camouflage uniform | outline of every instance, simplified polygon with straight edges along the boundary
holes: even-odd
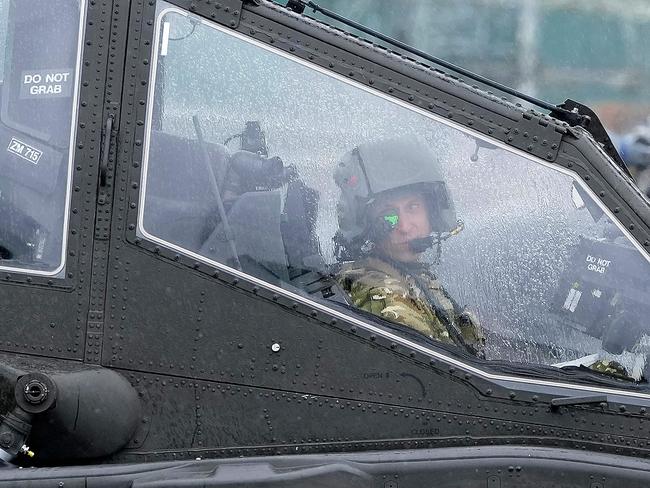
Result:
[[[405,325],[437,341],[464,346],[475,355],[482,357],[485,339],[477,320],[469,311],[461,310],[450,298],[437,279],[422,266],[412,268],[407,271],[401,271],[395,266],[377,257],[370,257],[344,265],[337,276],[337,280],[350,297],[354,306],[394,322]]]
[[[630,380],[636,380],[628,372],[625,367],[618,362],[613,360],[606,360],[602,359],[598,360],[592,364],[587,366],[590,369],[594,371],[612,376]]]

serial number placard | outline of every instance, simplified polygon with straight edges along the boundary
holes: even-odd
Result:
[[[12,138],[9,143],[7,151],[16,155],[29,162],[37,165],[43,153],[39,150],[15,138]]]

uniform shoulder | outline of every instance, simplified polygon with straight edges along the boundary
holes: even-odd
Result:
[[[344,264],[336,275],[338,280],[347,291],[353,287],[374,288],[378,287],[385,288],[405,288],[405,283],[404,278],[395,268],[384,262],[376,258],[369,258],[371,257]]]
[[[380,259],[373,257],[365,257],[365,258],[343,264],[340,269],[338,274],[345,274],[349,275],[358,274],[376,273],[382,275],[396,277],[396,278],[401,277],[401,273],[395,267]]]

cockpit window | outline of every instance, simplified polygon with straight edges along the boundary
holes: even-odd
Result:
[[[74,134],[74,109],[80,50],[79,41],[84,2],[79,0],[0,0],[1,37],[0,42],[3,49],[0,66],[2,80],[0,87],[0,216],[0,269],[46,275],[55,275],[63,271],[72,160],[71,141]]]
[[[448,344],[480,358],[559,366],[582,365],[614,375],[641,379],[650,342],[650,311],[645,298],[650,290],[650,259],[619,226],[575,174],[487,140],[430,115],[415,110],[334,75],[168,5],[160,4],[155,48],[156,60],[151,86],[139,224],[139,236],[206,262],[235,268],[274,285],[338,307],[365,320],[375,320],[428,341]]]

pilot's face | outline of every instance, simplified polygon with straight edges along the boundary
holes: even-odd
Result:
[[[388,233],[385,238],[376,244],[378,251],[393,260],[401,262],[415,262],[420,254],[411,250],[408,242],[414,239],[426,237],[431,234],[431,227],[426,199],[422,194],[415,192],[379,198],[373,205],[371,209],[371,218],[384,220],[393,226],[393,230]]]

